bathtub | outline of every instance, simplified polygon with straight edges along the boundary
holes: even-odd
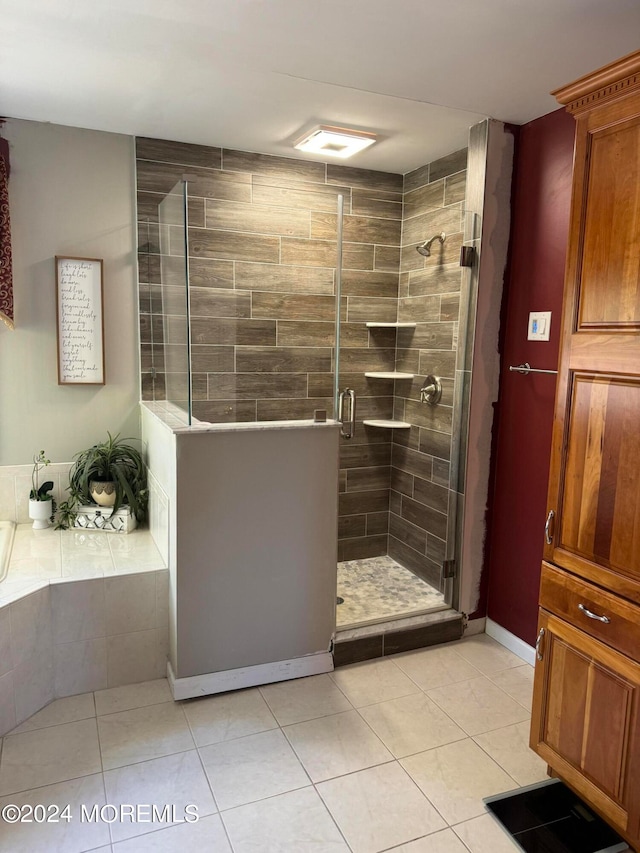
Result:
[[[31,525],[2,521],[0,525],[0,559],[2,563],[0,590],[0,738],[54,699],[165,677],[168,648],[169,577],[166,566],[148,531],[140,528],[128,535],[82,530],[33,530]]]
[[[12,547],[15,527],[15,523],[10,521],[0,521],[0,583],[6,578],[8,570]]]

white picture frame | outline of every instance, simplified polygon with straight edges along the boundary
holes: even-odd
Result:
[[[58,385],[105,385],[103,295],[103,259],[55,256],[56,272],[57,350]]]

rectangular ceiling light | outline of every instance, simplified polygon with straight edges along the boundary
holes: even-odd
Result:
[[[327,155],[342,158],[347,158],[373,144],[376,140],[376,134],[330,126],[319,126],[294,143],[295,148],[306,152]]]

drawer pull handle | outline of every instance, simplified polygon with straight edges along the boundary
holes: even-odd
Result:
[[[606,624],[609,624],[611,620],[607,617],[598,615],[594,613],[587,608],[583,604],[579,604],[578,609],[584,613],[588,618],[599,621]]]
[[[536,656],[538,661],[543,661],[543,640],[545,633],[545,629],[541,628],[538,634],[535,645]]]

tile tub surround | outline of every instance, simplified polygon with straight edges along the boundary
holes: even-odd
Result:
[[[17,526],[7,580],[0,584],[0,734],[16,726],[56,698],[157,678],[165,673],[168,641],[168,572],[148,532],[143,529],[127,535],[46,530],[34,532],[29,524]]]
[[[0,824],[0,849],[22,851],[53,849],[79,852],[100,849],[129,853],[184,849],[242,853],[251,850],[328,850],[373,853],[391,849],[411,853],[515,853],[517,847],[486,813],[481,798],[546,778],[546,766],[526,745],[533,668],[481,635],[448,645],[343,668],[333,674],[175,703],[164,680],[88,693],[55,702],[4,738],[0,769],[0,807],[8,803],[70,803],[75,817],[82,803],[175,804],[178,818],[187,804],[197,804],[200,820],[195,824],[134,823],[127,819],[112,823]],[[482,709],[482,732],[473,735],[467,727],[468,705]],[[528,695],[515,700],[504,687],[517,679],[529,685]]]

